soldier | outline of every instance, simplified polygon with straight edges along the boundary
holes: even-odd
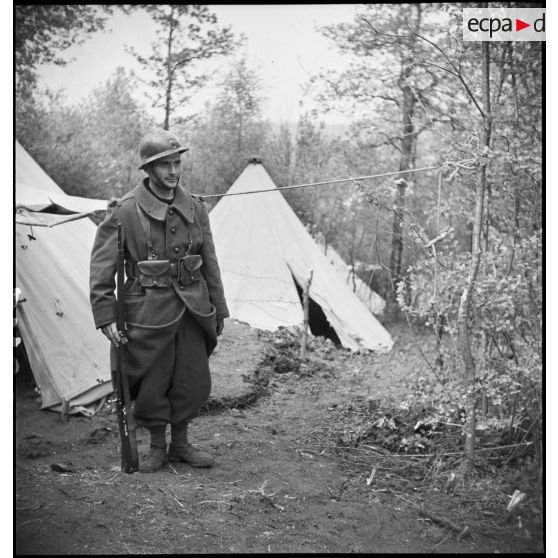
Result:
[[[139,145],[140,167],[147,175],[139,185],[121,198],[110,202],[105,219],[98,228],[91,255],[90,278],[90,297],[95,324],[111,342],[111,365],[114,370],[117,344],[124,339],[116,327],[115,273],[117,258],[117,224],[121,222],[126,260],[126,279],[124,290],[127,330],[122,372],[129,375],[131,396],[135,399],[134,416],[137,424],[145,426],[150,431],[150,452],[140,465],[140,471],[156,472],[168,461],[183,461],[195,467],[211,467],[210,457],[192,446],[188,439],[188,425],[209,397],[211,383],[208,359],[223,329],[224,318],[229,317],[206,207],[203,201],[180,188],[181,154],[188,150],[171,131],[155,130],[144,136]],[[166,424],[170,424],[171,442],[167,453]]]

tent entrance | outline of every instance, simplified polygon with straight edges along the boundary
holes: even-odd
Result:
[[[341,346],[341,342],[333,327],[329,323],[327,318],[320,305],[310,297],[309,302],[309,326],[311,333],[315,336],[321,336],[329,339],[334,342],[336,346]],[[296,286],[297,292],[302,306],[303,302],[303,290],[293,275],[293,280]]]

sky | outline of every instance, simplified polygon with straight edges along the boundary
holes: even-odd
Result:
[[[299,102],[302,97],[306,102],[304,109],[309,108],[309,92],[305,87],[310,76],[317,73],[324,67],[341,69],[346,62],[344,57],[335,51],[329,41],[318,32],[316,27],[343,21],[353,21],[356,4],[336,4],[232,5],[210,5],[221,25],[230,25],[235,34],[244,34],[246,38],[245,52],[251,66],[258,67],[264,86],[263,93],[267,98],[264,108],[264,116],[274,121],[296,121],[300,110]],[[119,65],[133,70],[141,75],[142,69],[132,55],[126,52],[125,45],[133,46],[140,54],[148,55],[151,49],[150,44],[155,38],[155,25],[146,13],[138,11],[129,15],[117,12],[109,20],[106,31],[96,33],[82,44],[73,46],[65,51],[63,58],[74,59],[65,66],[50,64],[39,66],[39,72],[42,85],[56,90],[63,89],[68,103],[76,103],[83,99],[96,87],[108,79]],[[193,104],[194,110],[199,110],[212,91],[199,94]],[[208,63],[211,68],[226,69],[226,63],[222,60]],[[343,116],[338,113],[327,116],[327,120],[343,122]]]

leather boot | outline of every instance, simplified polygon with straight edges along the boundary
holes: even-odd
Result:
[[[161,469],[168,461],[167,451],[166,447],[150,446],[150,450],[148,456],[144,459],[142,458],[140,463],[139,470],[141,472],[155,472]]]
[[[176,446],[171,443],[169,449],[168,458],[170,462],[183,462],[188,464],[193,467],[202,468],[208,468],[213,466],[213,461],[209,455],[195,448],[190,443],[183,446]]]

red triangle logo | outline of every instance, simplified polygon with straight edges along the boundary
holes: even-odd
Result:
[[[516,18],[516,31],[520,31],[530,26],[531,25],[521,20]]]

